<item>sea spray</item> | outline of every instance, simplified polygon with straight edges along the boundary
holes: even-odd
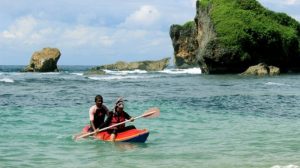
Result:
[[[299,168],[299,166],[295,165],[288,165],[284,166],[276,165],[270,168]]]
[[[9,78],[2,78],[1,80],[0,78],[0,82],[10,83],[14,83],[14,80]]]

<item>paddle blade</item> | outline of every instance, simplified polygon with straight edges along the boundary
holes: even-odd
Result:
[[[80,133],[78,134],[73,136],[74,141],[75,140],[78,140],[82,138],[85,138],[91,135],[91,133]]]
[[[145,118],[155,118],[159,116],[160,114],[160,109],[156,107],[154,107],[149,109],[143,114],[144,119]]]

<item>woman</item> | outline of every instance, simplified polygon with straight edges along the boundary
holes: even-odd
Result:
[[[110,124],[110,125],[114,125],[125,121],[126,120],[130,120],[132,123],[134,120],[134,118],[130,116],[127,112],[124,111],[124,101],[122,97],[120,98],[118,98],[115,104],[115,106],[111,117]],[[116,136],[118,132],[127,131],[125,130],[133,129],[136,127],[132,125],[125,127],[125,123],[118,126],[112,128],[108,131],[111,135],[111,141],[115,141]]]

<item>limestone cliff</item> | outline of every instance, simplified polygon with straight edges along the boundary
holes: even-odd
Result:
[[[195,22],[191,21],[183,25],[184,26],[178,25],[172,25],[170,29],[170,37],[171,37],[174,49],[174,59],[176,67],[185,68],[198,66],[198,65],[196,56],[198,47],[198,42],[196,38],[197,32],[196,26]]]

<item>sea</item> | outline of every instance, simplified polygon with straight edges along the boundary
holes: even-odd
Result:
[[[142,70],[128,71],[107,71],[107,75],[85,76],[84,72],[93,66],[59,66],[60,72],[40,73],[25,73],[21,72],[24,66],[1,65],[0,73],[0,168],[17,168],[21,167],[40,168],[72,168],[76,167],[93,168],[105,167],[110,168],[214,168],[299,168],[300,164],[300,74],[286,74],[266,77],[234,75],[210,75],[202,74],[200,69],[178,69],[170,67],[162,71],[148,72]],[[160,110],[160,116],[156,118],[140,118],[131,123],[140,129],[147,129],[151,132],[146,143],[113,143],[96,140],[91,137],[74,141],[73,136],[81,132],[82,128],[89,123],[88,109],[94,104],[94,97],[99,94],[104,97],[104,104],[111,110],[117,98],[121,96],[125,98],[125,111],[132,116],[137,116],[141,115],[150,108],[157,106]]]

